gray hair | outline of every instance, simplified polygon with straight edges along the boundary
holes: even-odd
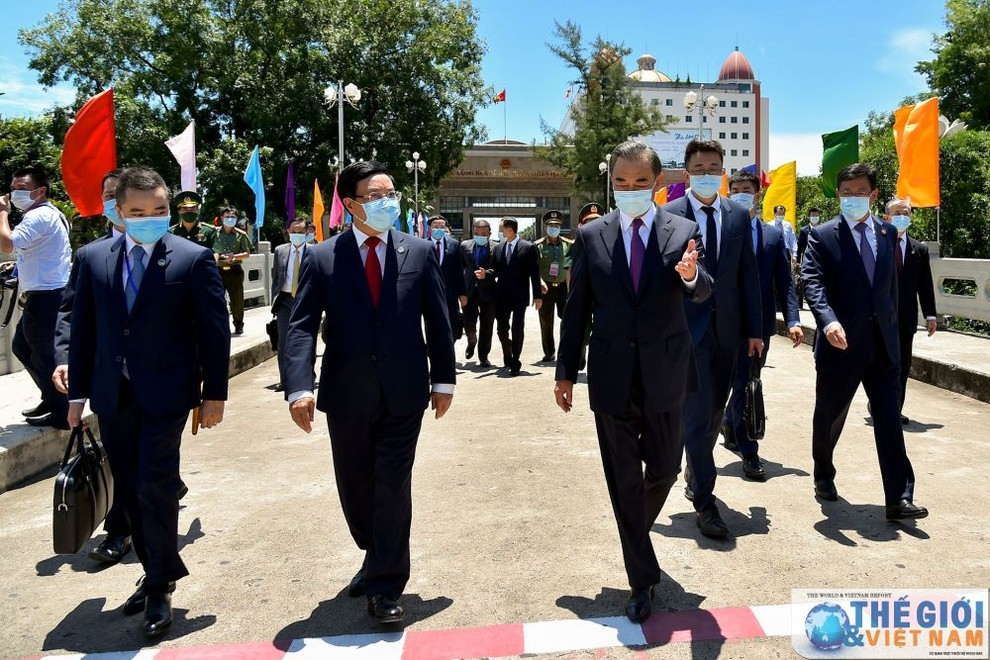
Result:
[[[629,139],[616,146],[611,153],[609,162],[614,163],[620,158],[630,161],[639,161],[649,163],[655,176],[662,172],[662,166],[660,158],[656,151],[642,141]]]
[[[908,212],[912,212],[913,208],[909,197],[904,199],[895,197],[886,203],[885,208],[885,212],[889,215],[891,210],[894,206],[901,205],[906,205]]]
[[[491,226],[489,222],[484,219],[478,218],[473,221],[473,226],[476,228],[483,227],[491,230]]]

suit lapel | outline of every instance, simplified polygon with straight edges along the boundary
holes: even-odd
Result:
[[[364,265],[361,260],[360,251],[355,234],[351,231],[346,231],[338,238],[336,259],[342,259],[342,272],[350,271],[349,279],[354,286],[358,294],[368,307],[373,307],[370,291],[367,281]]]
[[[862,279],[862,283],[867,287],[871,286],[859,248],[857,238],[853,236],[852,231],[845,219],[840,216],[836,228],[836,239],[839,248],[841,263],[857,262],[859,265],[856,271]],[[874,280],[877,274],[875,271]]]
[[[878,219],[870,215],[876,229],[875,235],[877,246],[876,264],[873,283],[875,287],[881,281],[881,277],[887,278],[889,275],[886,271],[888,264],[893,265],[893,256],[890,252],[890,242],[887,238],[887,230]]]
[[[125,238],[122,236],[113,243],[106,257],[106,276],[109,283],[112,296],[119,311],[125,318],[128,314],[124,293],[123,284],[123,253],[125,250]]]

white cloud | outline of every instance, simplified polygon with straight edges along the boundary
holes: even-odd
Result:
[[[893,33],[888,39],[882,55],[877,61],[876,66],[879,71],[898,76],[906,81],[922,86],[925,84],[925,78],[919,74],[915,73],[914,68],[918,61],[930,59],[933,55],[931,51],[932,39],[932,33],[926,29],[918,28],[906,28]]]
[[[17,66],[7,59],[0,57],[0,92],[4,92],[0,99],[0,115],[22,117],[38,116],[55,105],[65,105],[72,102],[76,95],[75,88],[65,85],[58,85],[47,89],[38,83],[34,72],[21,66]]]
[[[821,135],[816,133],[771,133],[769,139],[769,170],[791,161],[797,161],[797,171],[799,176],[815,176],[819,174],[823,152]]]

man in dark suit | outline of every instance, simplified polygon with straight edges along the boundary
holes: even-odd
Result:
[[[446,219],[441,216],[432,216],[429,220],[431,244],[440,264],[448,310],[454,340],[459,340],[463,332],[463,323],[461,310],[467,302],[466,295],[466,289],[462,270],[463,258],[461,244],[451,236]]]
[[[683,448],[682,409],[686,393],[697,385],[696,369],[683,301],[686,297],[699,302],[711,295],[712,281],[700,264],[701,235],[696,224],[656,208],[652,197],[662,184],[660,156],[642,142],[628,141],[617,146],[611,155],[611,179],[618,209],[577,229],[570,283],[571,289],[563,320],[556,372],[555,398],[558,406],[567,413],[573,406],[573,387],[578,375],[583,341],[589,324],[592,328],[588,356],[588,396],[595,418],[606,481],[618,528],[626,572],[631,590],[625,609],[630,621],[639,622],[650,616],[653,588],[662,576],[649,534],[680,469]]]
[[[369,613],[383,623],[400,623],[405,616],[398,600],[410,576],[409,538],[412,514],[411,473],[424,411],[429,404],[441,418],[451,404],[455,380],[454,350],[439,264],[430,242],[390,230],[398,216],[400,193],[395,191],[393,179],[381,163],[359,161],[342,169],[336,187],[343,204],[353,217],[353,228],[314,247],[304,264],[287,337],[285,384],[292,418],[301,429],[310,433],[316,408],[327,414],[336,481],[344,515],[355,544],[365,552],[364,562],[347,589],[350,596],[367,595]],[[324,351],[318,400],[314,396],[314,347],[323,312],[326,316]]]
[[[494,243],[490,240],[491,228],[488,221],[480,218],[473,221],[473,239],[462,242],[462,266],[467,302],[464,308],[463,320],[468,342],[464,359],[471,359],[477,347],[479,367],[491,367],[488,357],[491,349],[495,317],[496,285],[494,266]]]
[[[928,336],[932,336],[937,330],[937,317],[934,286],[928,249],[926,245],[908,236],[906,232],[911,223],[912,207],[909,200],[895,198],[886,205],[887,218],[898,232],[897,246],[895,254],[895,264],[898,275],[898,289],[899,293],[898,316],[900,358],[900,377],[901,391],[900,410],[903,410],[907,382],[912,361],[913,343],[918,324],[919,300],[925,320]],[[910,423],[902,411],[900,418],[902,425]]]
[[[897,280],[895,263],[896,229],[869,213],[877,195],[876,172],[867,164],[853,164],[838,172],[836,184],[842,214],[811,230],[802,271],[806,295],[817,325],[814,347],[817,375],[812,444],[816,496],[826,501],[837,501],[833,455],[853,397],[862,383],[871,408],[888,520],[926,517],[928,510],[913,503],[914,473],[906,452],[902,426],[899,420],[900,390]]]
[[[720,539],[728,537],[728,530],[717,508],[714,490],[717,475],[713,453],[735,370],[740,340],[746,340],[746,355],[761,354],[763,350],[759,278],[752,246],[749,210],[718,195],[723,173],[724,150],[717,141],[692,140],[685,149],[685,177],[691,187],[687,195],[665,205],[664,210],[698,223],[705,249],[705,268],[717,283],[711,298],[698,302],[686,299],[685,306],[698,366],[699,388],[688,396],[685,405],[685,448],[687,457],[686,494],[693,502],[697,515],[696,523],[704,536]]]
[[[759,276],[764,351],[758,358],[761,369],[765,365],[771,337],[776,328],[775,304],[785,311],[784,315],[789,329],[788,334],[794,347],[800,346],[803,339],[794,286],[790,271],[783,234],[777,227],[761,221],[756,215],[756,202],[761,194],[759,177],[747,170],[738,170],[729,179],[730,199],[749,209],[751,244],[756,258]],[[743,474],[750,479],[761,481],[766,478],[765,468],[760,458],[758,441],[749,437],[744,418],[746,386],[750,379],[751,359],[748,354],[748,340],[739,344],[736,370],[728,405],[725,410],[722,426],[726,449],[741,451]]]
[[[796,292],[799,306],[799,310],[804,308],[804,299],[803,283],[800,278],[800,267],[803,261],[803,257],[806,251],[810,229],[818,225],[820,221],[820,210],[812,206],[808,212],[808,224],[801,228],[797,240],[797,252],[798,280],[796,283]]]
[[[275,390],[283,392],[285,375],[285,343],[288,331],[289,318],[298,289],[302,262],[308,255],[310,247],[307,243],[307,220],[297,217],[288,227],[289,242],[275,247],[271,296],[272,302],[272,312],[276,320],[278,340],[277,347],[277,359],[279,371],[279,383]]]
[[[538,255],[532,243],[518,237],[518,220],[507,216],[502,219],[500,226],[504,240],[494,248],[496,285],[496,310],[497,332],[503,351],[503,363],[513,376],[519,375],[522,364],[520,358],[524,340],[525,313],[529,304],[531,291],[534,307],[539,311],[542,301]]]
[[[161,636],[172,624],[171,596],[176,581],[189,573],[178,554],[179,468],[181,432],[192,408],[200,406],[200,424],[209,429],[222,421],[227,392],[230,339],[223,288],[211,251],[168,233],[169,200],[165,183],[155,171],[136,166],[121,173],[116,190],[116,210],[127,226],[125,237],[91,243],[77,252],[78,272],[73,292],[68,358],[69,425],[79,426],[86,399],[100,419],[102,440],[107,449],[115,482],[115,494],[125,505],[135,548],[146,574],[122,609],[125,614],[145,613],[144,634],[149,637]]]

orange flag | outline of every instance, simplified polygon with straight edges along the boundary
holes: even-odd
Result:
[[[106,173],[116,168],[115,124],[114,119],[113,88],[92,97],[78,112],[75,121],[66,134],[64,141],[61,162],[63,180],[66,191],[81,216],[97,216],[103,213],[103,206],[101,182]]]
[[[658,207],[663,205],[667,203],[667,188],[668,187],[664,186],[654,194],[654,202]]]
[[[728,175],[723,172],[722,179],[722,183],[720,188],[719,193],[722,197],[729,197],[729,190]]]
[[[897,184],[897,197],[904,199],[910,198],[913,208],[940,206],[939,175],[939,141],[938,129],[939,119],[938,96],[920,103],[895,110],[894,138],[899,162],[899,170]]]
[[[311,216],[316,227],[316,240],[318,243],[323,241],[324,237],[323,224],[323,215],[325,210],[325,206],[319,186],[318,181],[314,181],[314,198],[312,216]]]

